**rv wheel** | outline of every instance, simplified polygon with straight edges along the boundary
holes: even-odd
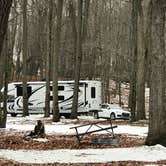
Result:
[[[18,115],[15,113],[11,113],[12,118],[13,117],[16,117]]]
[[[96,119],[100,118],[98,116],[98,113],[96,112],[94,112],[94,118]]]
[[[70,114],[64,114],[64,116],[66,119],[70,119]]]

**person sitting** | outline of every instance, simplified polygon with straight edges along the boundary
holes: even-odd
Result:
[[[44,138],[45,136],[45,129],[44,125],[41,120],[37,120],[37,124],[35,126],[34,131],[31,131],[30,134],[26,135],[24,138],[25,140],[29,140],[35,138]]]

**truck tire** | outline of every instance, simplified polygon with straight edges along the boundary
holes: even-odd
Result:
[[[110,118],[111,120],[115,120],[116,118],[115,113],[111,113]]]

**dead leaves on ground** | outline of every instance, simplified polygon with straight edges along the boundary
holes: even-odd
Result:
[[[77,149],[96,148],[112,148],[112,147],[116,148],[121,147],[119,148],[126,147],[140,146],[144,144],[144,138],[140,137],[131,137],[127,135],[118,134],[116,137],[119,141],[119,143],[114,145],[106,144],[93,144],[91,141],[92,139],[97,138],[107,138],[111,136],[105,135],[97,135],[99,134],[85,136],[82,141],[81,144],[78,144],[78,142],[75,136],[66,135],[54,136],[47,136],[48,141],[46,142],[39,142],[34,140],[28,141],[24,140],[22,135],[18,133],[14,135],[1,135],[0,140],[0,149],[15,149],[13,150],[20,149],[31,149],[42,150],[65,149]]]

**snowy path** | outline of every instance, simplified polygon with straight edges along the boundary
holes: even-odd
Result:
[[[133,148],[123,148],[101,149],[97,149],[75,150],[68,150],[70,149],[62,150],[50,150],[46,151],[22,150],[12,151],[14,150],[0,150],[0,158],[2,158],[12,160],[23,163],[35,163],[37,164],[42,163],[73,163],[101,163],[115,161],[140,161],[153,162],[161,160],[166,160],[166,148],[160,145],[155,145],[157,146],[150,146],[152,147],[145,146]]]

